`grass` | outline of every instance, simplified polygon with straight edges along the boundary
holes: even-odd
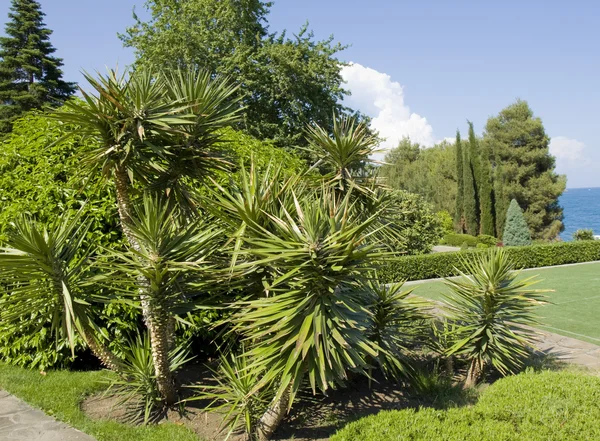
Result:
[[[107,372],[97,371],[87,372],[59,371],[49,371],[46,375],[42,375],[37,371],[29,370],[0,363],[0,388],[22,399],[31,405],[38,408],[60,420],[94,437],[99,441],[198,441],[198,437],[185,427],[169,423],[152,426],[146,426],[134,427],[110,421],[96,421],[89,418],[80,410],[80,403],[85,397],[102,390],[104,386],[98,382],[109,374]]]
[[[524,271],[521,277],[529,277],[535,275],[539,275],[540,282],[534,288],[552,289],[555,291],[546,294],[549,304],[538,307],[539,320],[542,324],[539,328],[562,335],[600,345],[600,323],[597,318],[600,313],[600,263],[588,263],[568,266],[540,268]],[[442,281],[436,280],[416,284],[415,294],[429,299],[440,300],[443,292],[447,292],[448,288],[444,285]]]
[[[351,423],[332,437],[330,441],[427,441],[431,440],[452,441],[480,440],[485,441],[585,441],[600,438],[600,425],[596,424],[600,417],[600,407],[597,403],[600,398],[600,378],[575,372],[547,372],[540,373],[531,372],[499,380],[481,393],[479,400],[474,406],[452,408],[448,410],[424,409],[416,410],[386,411]]]

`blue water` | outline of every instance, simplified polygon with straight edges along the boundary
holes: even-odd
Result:
[[[592,229],[595,235],[600,235],[600,188],[578,188],[574,189],[567,189],[559,199],[560,204],[564,209],[564,218],[565,230],[560,235],[563,240],[567,241],[572,240],[572,236],[575,231],[579,229]]]

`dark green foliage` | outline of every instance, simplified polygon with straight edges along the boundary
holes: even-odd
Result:
[[[506,216],[505,225],[502,238],[505,246],[523,246],[530,245],[532,241],[530,231],[522,211],[517,201],[513,199],[510,204]]]
[[[333,126],[333,112],[342,113],[341,99],[347,93],[342,89],[341,64],[337,57],[344,46],[334,43],[333,38],[317,41],[306,25],[289,38],[286,33],[269,33],[267,23],[271,3],[258,0],[232,0],[216,2],[212,0],[164,0],[146,2],[150,17],[146,23],[135,16],[135,24],[127,28],[121,38],[126,46],[135,48],[137,65],[151,65],[163,68],[176,68],[194,66],[235,79],[240,86],[238,93],[245,107],[244,117],[240,127],[257,139],[273,139],[278,146],[306,145],[303,132],[307,124],[316,123],[328,130]]]
[[[394,228],[400,230],[400,236],[392,246],[393,251],[405,253],[411,255],[427,253],[431,251],[432,247],[438,243],[442,236],[442,231],[441,224],[438,217],[432,212],[431,208],[421,196],[400,190],[393,191],[391,203],[393,207],[393,213],[389,220],[393,225]]]
[[[464,189],[463,200],[463,214],[465,222],[465,227],[467,234],[476,235],[479,233],[479,221],[478,204],[476,184],[474,177],[474,170],[472,152],[477,147],[471,146],[471,142],[476,143],[474,136],[474,134],[470,135],[469,148],[462,148],[463,162],[463,185]]]
[[[480,171],[478,179],[480,211],[480,232],[485,235],[495,236],[496,232],[494,213],[494,197],[492,185],[492,168],[490,160],[490,155],[487,143],[483,142],[480,142],[481,149],[480,160]]]
[[[564,227],[562,222],[563,212],[557,201],[566,186],[566,178],[555,173],[555,159],[549,152],[549,140],[540,118],[534,117],[533,113],[526,101],[518,100],[514,103],[502,110],[497,117],[492,117],[487,121],[483,140],[489,148],[494,164],[495,207],[497,235],[502,236],[505,223],[503,217],[511,200],[515,198],[522,208],[534,239],[555,239]]]
[[[416,410],[384,411],[351,423],[332,437],[330,441],[426,441],[437,440],[458,441],[469,440],[502,441],[578,441],[600,439],[600,426],[596,423],[600,417],[600,408],[597,403],[600,392],[600,378],[580,373],[547,371],[542,373],[530,372],[500,380],[483,391],[478,402],[473,406],[452,408],[444,411],[430,408]]]
[[[13,121],[26,111],[39,108],[47,104],[54,105],[61,103],[74,93],[75,89],[74,83],[68,83],[62,80],[62,60],[51,55],[56,51],[49,39],[52,31],[46,28],[43,19],[44,15],[39,2],[34,0],[12,0],[9,16],[10,21],[5,25],[6,36],[0,38],[0,132],[10,132]]]
[[[390,283],[401,280],[418,280],[454,276],[458,275],[457,268],[460,272],[465,270],[462,260],[463,257],[489,252],[481,249],[462,252],[435,253],[426,255],[400,257],[393,261],[382,265],[378,272],[381,281]],[[587,262],[600,260],[600,241],[576,241],[534,245],[522,247],[507,247],[506,251],[516,268],[533,268],[574,263]]]
[[[395,189],[405,190],[411,193],[418,194],[431,204],[436,211],[444,210],[450,213],[455,213],[457,184],[456,171],[456,161],[454,144],[444,141],[432,147],[424,148],[417,143],[412,143],[409,138],[404,138],[399,143],[397,147],[386,154],[385,159],[385,164],[381,166],[381,176],[385,178],[386,184]]]
[[[459,131],[457,130],[455,143],[456,165],[457,191],[455,213],[455,225],[456,231],[462,233],[465,229],[464,202],[465,194],[464,181],[464,155]]]
[[[577,241],[588,240],[595,240],[593,230],[589,229],[580,229],[573,233],[573,239]]]

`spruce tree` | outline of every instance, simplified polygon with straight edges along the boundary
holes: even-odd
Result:
[[[464,178],[463,165],[464,161],[463,157],[460,133],[457,129],[455,146],[456,152],[456,165],[457,187],[457,191],[455,215],[455,227],[458,233],[464,233],[464,206],[463,202],[464,198]]]
[[[43,21],[44,14],[41,9],[40,3],[34,0],[12,0],[8,22],[5,28],[6,36],[0,38],[0,132],[10,131],[14,120],[23,113],[30,110],[40,108],[46,104],[59,104],[75,92],[75,84],[62,81],[62,59],[52,56],[56,50],[49,41],[52,31],[47,29]]]
[[[546,134],[541,119],[534,116],[527,102],[519,100],[501,111],[498,116],[490,118],[486,125],[484,140],[488,145],[492,152],[495,167],[494,178],[496,188],[495,197],[497,224],[499,229],[503,226],[502,213],[512,199],[516,199],[525,212],[525,217],[530,228],[533,238],[554,239],[564,228],[562,221],[564,213],[557,200],[566,187],[566,178],[555,173],[555,159],[549,152],[549,138]]]
[[[470,150],[466,148],[463,151],[463,186],[464,190],[463,197],[464,215],[466,230],[467,233],[474,236],[478,235],[479,226],[478,219],[478,210],[475,186]]]
[[[505,246],[523,246],[530,245],[532,241],[530,231],[521,208],[516,200],[512,199],[506,214],[506,221],[502,238]]]
[[[489,149],[486,142],[481,142],[481,148],[480,163],[481,165],[479,181],[480,217],[480,228],[481,234],[497,237],[496,232],[494,214],[494,193],[492,187],[492,167],[490,159]]]

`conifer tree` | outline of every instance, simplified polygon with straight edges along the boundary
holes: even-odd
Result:
[[[8,17],[9,21],[5,26],[6,37],[0,37],[0,132],[10,132],[14,120],[23,113],[30,110],[40,108],[46,104],[59,104],[75,92],[75,84],[62,81],[62,59],[52,56],[56,50],[49,41],[52,31],[46,28],[40,3],[34,0],[13,0]]]
[[[456,165],[457,187],[457,191],[455,215],[455,228],[460,233],[464,233],[464,206],[463,202],[464,198],[464,186],[463,157],[460,133],[457,129],[455,147],[456,145]]]
[[[490,159],[489,149],[486,142],[482,142],[480,160],[481,168],[479,181],[480,217],[480,228],[481,234],[497,237],[496,232],[494,214],[494,195],[492,185],[492,168]]]
[[[473,190],[465,190],[465,193],[473,193],[475,202],[475,206],[469,208],[474,211],[474,220],[477,226],[476,229],[476,234],[481,233],[480,218],[480,203],[481,169],[479,143],[475,135],[473,123],[467,120],[469,128],[469,160],[468,162],[472,173],[471,178],[473,182]]]
[[[532,241],[530,231],[521,208],[516,200],[512,199],[506,214],[506,223],[505,225],[502,239],[505,246],[523,246],[530,245]]]
[[[535,117],[526,101],[518,100],[514,103],[502,110],[499,115],[488,120],[484,134],[484,140],[490,148],[494,162],[495,201],[498,235],[502,234],[501,229],[504,223],[502,218],[510,200],[516,199],[522,208],[533,238],[554,239],[564,228],[562,221],[564,213],[557,200],[566,187],[566,178],[555,172],[555,159],[549,152],[549,139],[540,118]]]
[[[474,236],[478,235],[479,228],[478,215],[478,208],[474,177],[470,151],[469,147],[468,148],[463,149],[463,185],[464,190],[463,197],[464,215],[466,230],[467,233]]]

